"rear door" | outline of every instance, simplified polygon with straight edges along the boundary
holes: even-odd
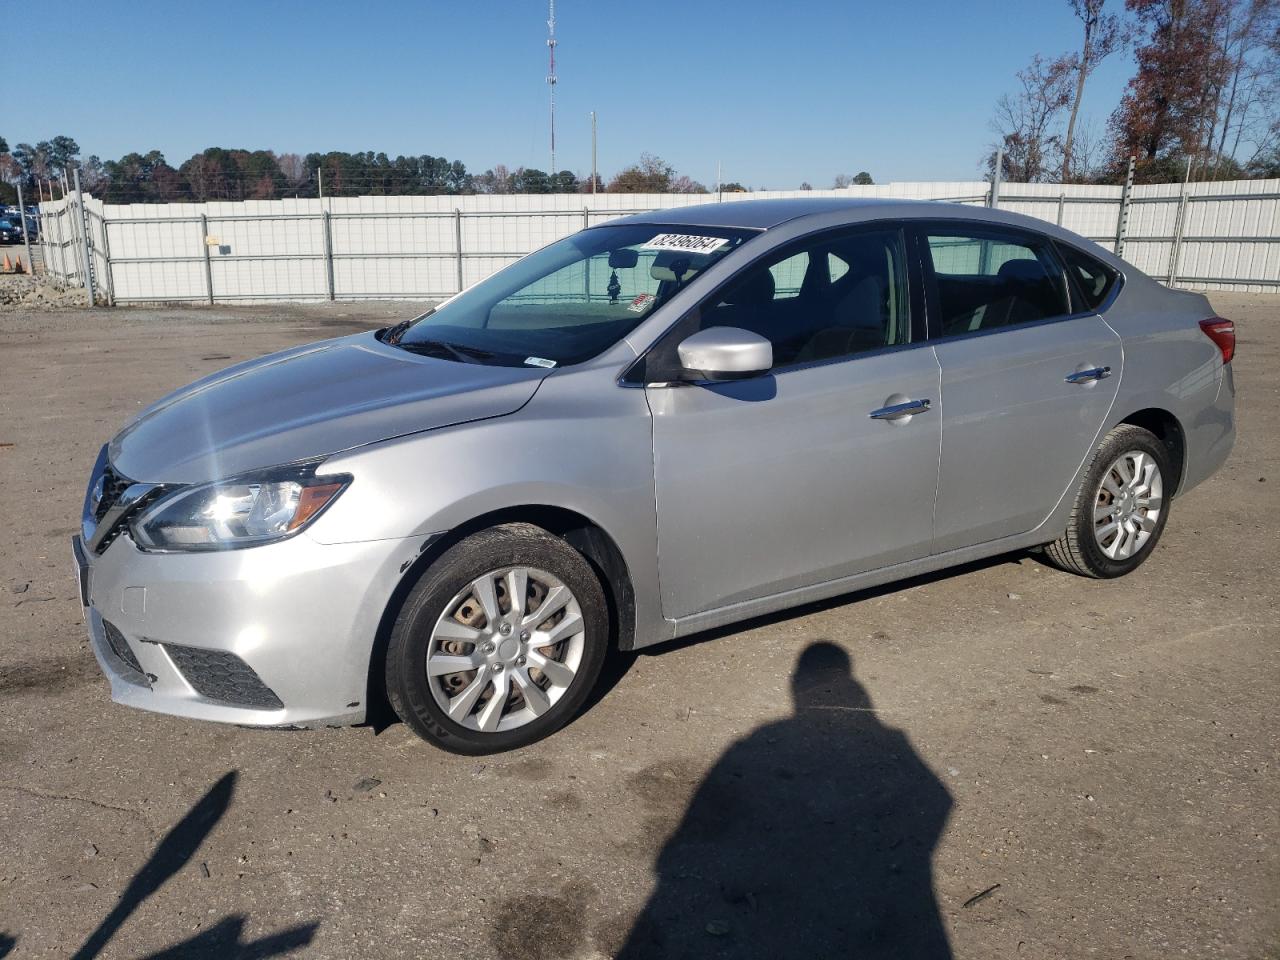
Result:
[[[1116,395],[1123,365],[1121,338],[1093,311],[1072,313],[1071,285],[1051,241],[1033,232],[956,222],[921,225],[916,238],[926,276],[931,338],[941,370],[942,447],[934,530],[935,554],[1026,532],[1041,524],[1066,492],[1083,460],[1090,455]]]

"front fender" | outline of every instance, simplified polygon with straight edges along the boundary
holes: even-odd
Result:
[[[550,377],[527,406],[515,414],[380,443],[334,456],[323,465],[321,473],[351,473],[354,482],[307,533],[324,544],[425,536],[460,527],[483,515],[530,506],[556,507],[580,514],[605,531],[620,550],[635,590],[637,642],[665,638],[666,626],[659,609],[655,505],[650,418],[644,392],[593,376],[589,389],[579,378],[571,375]]]

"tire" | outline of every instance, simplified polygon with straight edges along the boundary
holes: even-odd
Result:
[[[1156,546],[1168,518],[1170,498],[1165,491],[1171,489],[1173,478],[1168,450],[1154,434],[1136,425],[1121,424],[1107,434],[1100,444],[1080,486],[1066,531],[1059,539],[1043,548],[1048,562],[1065,571],[1092,578],[1114,578],[1128,574],[1144,562]],[[1115,497],[1114,490],[1127,491],[1129,500]],[[1136,485],[1126,482],[1125,469],[1136,478]],[[1137,471],[1133,456],[1145,457]],[[1148,470],[1154,464],[1154,475]]]
[[[581,708],[600,674],[610,642],[608,611],[602,587],[590,564],[574,548],[541,528],[527,524],[506,524],[472,534],[449,549],[421,575],[405,600],[391,632],[386,661],[386,689],[392,708],[419,736],[451,752],[474,755],[510,750],[541,740],[567,723]],[[513,611],[511,599],[522,582],[525,586],[524,611]],[[537,644],[555,637],[555,644]]]

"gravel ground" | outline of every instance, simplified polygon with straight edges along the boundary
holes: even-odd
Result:
[[[112,705],[86,642],[68,557],[87,474],[101,443],[141,404],[208,371],[290,344],[383,324],[414,309],[403,304],[39,312],[0,308],[0,475],[5,487],[0,568],[0,957],[142,957],[240,956],[525,958],[778,956],[1280,958],[1280,795],[1276,782],[1280,688],[1277,563],[1280,558],[1280,297],[1218,294],[1214,305],[1239,322],[1239,443],[1224,470],[1174,504],[1168,529],[1151,562],[1121,582],[1084,581],[1017,554],[617,659],[595,705],[566,730],[526,751],[480,759],[450,756],[420,742],[402,725],[307,732],[254,731],[147,714]]]

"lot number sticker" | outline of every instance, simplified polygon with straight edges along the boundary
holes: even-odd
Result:
[[[704,254],[710,253],[729,242],[727,238],[718,237],[678,234],[660,234],[642,245],[642,249],[671,250],[680,250],[693,253]]]

